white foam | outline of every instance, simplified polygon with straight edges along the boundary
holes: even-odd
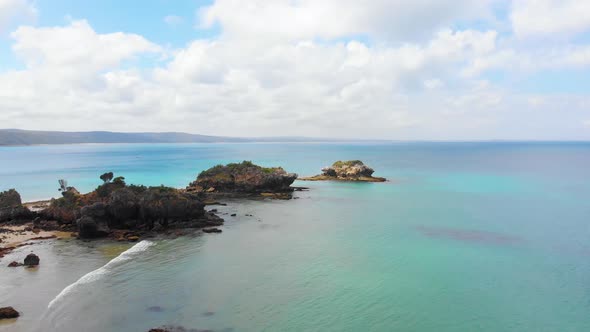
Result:
[[[48,305],[48,309],[50,309],[63,298],[80,286],[99,280],[103,276],[107,274],[115,267],[131,259],[137,254],[145,251],[155,243],[147,241],[141,241],[116,257],[103,266],[83,276],[75,282],[63,289]]]

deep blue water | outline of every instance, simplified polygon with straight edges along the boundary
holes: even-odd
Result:
[[[312,190],[296,194],[300,199],[287,201],[232,201],[220,210],[227,221],[222,234],[155,241],[129,259],[108,264],[93,281],[73,288],[50,309],[46,306],[66,287],[90,271],[100,268],[113,258],[108,243],[84,243],[76,241],[45,243],[18,251],[0,261],[0,297],[31,312],[10,325],[0,325],[0,331],[27,331],[40,322],[61,331],[142,331],[165,324],[223,331],[590,331],[590,143],[316,143],[285,144],[72,145],[0,148],[0,190],[16,187],[27,201],[57,196],[57,180],[63,178],[83,192],[92,190],[101,182],[97,176],[109,170],[125,177],[128,183],[184,187],[203,170],[216,164],[247,160],[267,166],[280,165],[303,176],[317,174],[320,168],[340,159],[361,159],[391,181],[384,183],[359,183],[301,182]],[[48,257],[52,265],[27,273],[5,268],[7,262],[32,249]],[[155,305],[162,310],[147,310]]]

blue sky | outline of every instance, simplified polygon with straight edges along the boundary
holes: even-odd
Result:
[[[59,130],[176,131],[235,136],[294,135],[404,139],[590,139],[590,3],[571,0],[484,0],[476,2],[463,0],[418,1],[288,0],[178,0],[126,1],[0,0],[0,120],[4,127]]]
[[[192,40],[198,38],[207,38],[216,33],[213,29],[195,29],[197,8],[211,4],[211,1],[189,0],[159,0],[151,1],[129,0],[121,1],[111,0],[89,1],[53,0],[38,0],[34,3],[39,9],[38,26],[53,26],[62,25],[72,19],[87,19],[98,33],[107,33],[115,31],[130,32],[140,34],[150,40],[159,44],[181,47]],[[183,23],[176,26],[165,24],[164,19],[168,14],[183,18]]]

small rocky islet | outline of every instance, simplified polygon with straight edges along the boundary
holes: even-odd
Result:
[[[349,161],[337,161],[332,164],[332,166],[321,168],[322,174],[317,175],[310,177],[299,178],[299,180],[308,181],[338,181],[361,182],[383,182],[388,181],[382,177],[373,177],[374,169],[369,167],[359,160],[351,160]]]
[[[298,176],[297,174],[287,172],[281,167],[262,167],[247,161],[240,163],[232,163],[225,165],[218,165],[202,172],[198,175],[197,179],[186,188],[187,192],[203,193],[211,198],[238,197],[267,197],[283,199],[290,199],[294,190],[301,189],[296,187],[291,186]]]

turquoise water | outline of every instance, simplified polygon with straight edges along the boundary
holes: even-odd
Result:
[[[590,143],[449,143],[319,144],[76,145],[0,148],[0,190],[16,187],[28,201],[57,195],[57,179],[64,178],[84,192],[99,185],[98,175],[109,170],[126,177],[128,182],[183,187],[202,170],[219,163],[248,159],[263,165],[280,165],[301,175],[314,175],[321,167],[339,159],[361,159],[392,181],[385,183],[355,183],[301,182],[312,190],[295,194],[300,198],[288,201],[258,201],[236,200],[219,209],[226,221],[222,234],[151,240],[111,261],[130,246],[110,248],[111,244],[102,242],[54,241],[23,248],[0,261],[0,303],[22,308],[25,313],[17,322],[0,326],[0,331],[58,330],[63,331],[144,331],[163,324],[221,331],[590,331]],[[32,250],[41,255],[42,265],[36,272],[5,268],[6,264]],[[90,272],[89,280],[76,284],[76,280]]]

